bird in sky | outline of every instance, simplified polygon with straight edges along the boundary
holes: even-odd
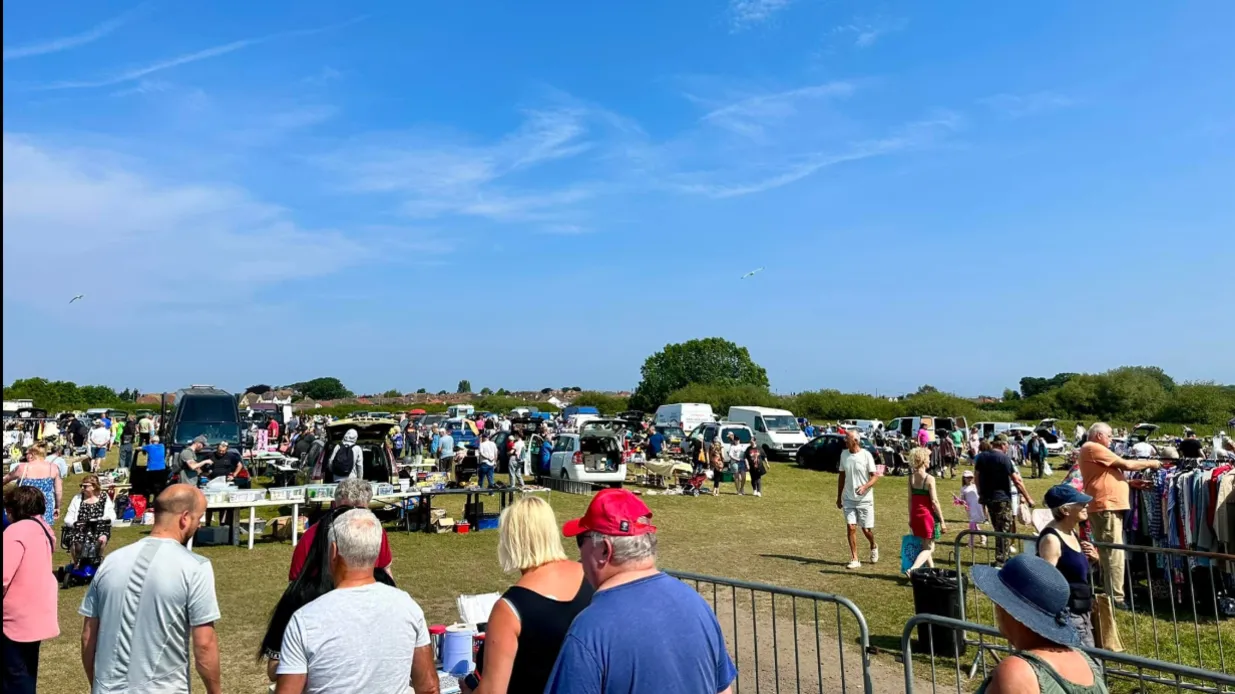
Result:
[[[746,279],[753,276],[758,273],[764,270],[764,267],[760,267],[743,275],[742,275],[740,279]]]
[[[80,299],[84,299],[84,294],[80,294],[75,296],[70,300],[69,304],[71,304]]]

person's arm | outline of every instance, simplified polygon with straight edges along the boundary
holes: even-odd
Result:
[[[836,501],[836,505],[838,509],[843,508],[842,497],[844,487],[846,478],[846,474],[843,469],[839,473],[838,479]]]
[[[221,694],[220,671],[220,666],[217,635],[213,623],[193,627],[192,633],[193,651],[196,671],[201,678],[208,694]]]
[[[1040,536],[1038,543],[1038,556],[1052,565],[1056,565],[1061,556],[1061,550],[1060,541],[1058,537],[1052,533]]]
[[[20,565],[24,555],[25,545],[17,539],[17,532],[12,535],[4,533],[3,549],[4,553],[3,570],[3,589],[6,593]]]
[[[276,685],[275,694],[303,694],[307,681],[307,674],[280,674],[276,676]]]
[[[568,633],[546,686],[545,694],[601,694],[603,687],[602,675],[603,669],[586,647]]]
[[[21,474],[26,464],[24,462],[16,465],[3,478],[2,486],[6,486],[11,482],[20,479]]]
[[[490,614],[485,639],[485,653],[482,671],[485,676],[476,690],[476,694],[503,694],[507,691],[517,652],[521,623],[505,600],[497,600]]]
[[[928,476],[928,485],[930,494],[931,502],[940,521],[941,532],[947,533],[947,525],[944,519],[941,506],[939,503],[936,488],[936,479],[932,476]]]
[[[411,684],[416,694],[439,694],[439,681],[434,658],[432,645],[425,645],[414,649],[411,677]],[[486,650],[489,647],[486,635]],[[486,664],[489,658],[486,653]],[[486,679],[489,674],[486,669]]]
[[[104,504],[104,509],[103,520],[114,522],[117,520],[115,510],[115,504],[108,498],[105,495],[100,502]]]
[[[59,473],[59,468],[53,464],[51,467],[55,470],[54,479],[54,502],[53,517],[58,518],[60,514],[60,509],[62,501],[63,489],[63,480]]]
[[[99,619],[91,617],[85,617],[81,637],[81,659],[86,677],[92,689],[95,677],[95,659],[98,637]]]
[[[79,514],[81,499],[80,495],[75,495],[69,506],[65,515],[64,522],[66,527],[72,527],[76,522]]]
[[[858,490],[859,495],[864,495],[876,485],[881,476],[878,472],[878,468],[874,461],[873,456],[867,458],[869,481]]]
[[[1031,507],[1035,506],[1035,503],[1027,491],[1019,474],[1014,473],[1011,477],[1013,482],[1017,489],[1023,501]]]

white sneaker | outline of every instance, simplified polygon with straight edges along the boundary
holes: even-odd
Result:
[[[761,497],[761,492],[757,490],[753,492],[753,495],[757,497]]]
[[[878,547],[876,547],[871,549],[870,554],[870,563],[874,564],[878,562],[879,558],[879,551]]]
[[[861,567],[860,561],[854,559],[847,564],[845,568],[848,569],[857,569]]]

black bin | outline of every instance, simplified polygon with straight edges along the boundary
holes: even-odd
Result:
[[[913,590],[915,612],[921,614],[932,614],[960,620],[960,603],[961,598],[958,574],[955,570],[932,568],[922,568],[913,572],[911,578]],[[965,643],[964,632],[937,624],[923,623],[918,625],[918,637],[915,649],[918,653],[929,654],[933,651],[936,656],[957,657],[965,654],[967,647]]]

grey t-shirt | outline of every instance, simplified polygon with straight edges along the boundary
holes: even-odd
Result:
[[[192,628],[218,621],[220,614],[215,593],[214,574],[209,560],[193,553],[173,539],[148,537],[109,553],[89,588],[79,610],[81,616],[97,618],[100,624],[95,660],[95,680],[92,694],[118,694],[124,692],[141,692],[145,694],[177,694],[190,692],[190,644]]]
[[[431,642],[423,611],[407,592],[379,583],[373,583],[361,587],[332,590],[297,611],[292,617],[284,633],[277,674],[307,674],[305,694],[323,694],[329,692],[361,692],[376,694],[406,694],[409,684],[414,648],[426,646]]]
[[[858,453],[852,453],[847,450],[842,452],[839,467],[840,471],[845,473],[845,487],[843,491],[843,505],[852,507],[862,505],[873,505],[874,501],[873,489],[867,491],[865,495],[858,496],[857,489],[868,483],[877,470],[873,456],[866,449],[859,449]]]
[[[185,447],[177,456],[179,472],[179,481],[182,483],[196,485],[199,473],[188,466],[191,463],[196,465],[197,459],[196,452],[190,447]]]
[[[439,443],[438,454],[440,459],[452,458],[455,454],[455,443],[453,437],[448,434],[440,436]]]

